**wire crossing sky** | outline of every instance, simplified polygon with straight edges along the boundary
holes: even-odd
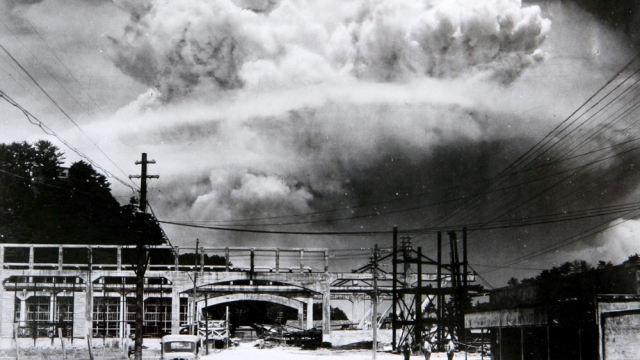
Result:
[[[72,3],[62,0],[0,1],[0,89],[6,101],[0,104],[1,142],[50,140],[66,152],[68,165],[83,159],[111,178],[114,193],[121,200],[131,196],[131,183],[120,179],[138,172],[135,162],[143,152],[158,161],[153,170],[162,177],[149,183],[149,201],[173,245],[187,246],[199,238],[205,246],[258,246],[328,247],[337,251],[390,245],[392,226],[413,237],[413,243],[433,251],[436,231],[469,229],[470,263],[496,265],[483,268],[491,285],[575,258],[620,262],[639,250],[632,237],[638,226],[638,108],[637,5],[624,0],[606,9],[583,7],[580,1],[523,2],[512,0],[451,1],[447,0],[327,0],[186,0],[174,3],[161,0],[96,0]],[[348,257],[336,257],[348,269]]]

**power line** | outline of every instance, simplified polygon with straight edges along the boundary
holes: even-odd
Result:
[[[344,231],[340,232],[326,232],[318,231],[320,232],[290,231],[279,231],[261,230],[243,229],[211,226],[195,225],[176,222],[159,220],[158,222],[166,224],[187,227],[205,229],[222,231],[241,232],[250,233],[273,234],[298,235],[311,235],[326,236],[341,235],[350,236],[373,235],[389,235],[393,233],[393,231],[358,231],[348,232]]]
[[[542,150],[555,139],[556,134],[563,132],[580,119],[581,115],[571,120],[580,110],[584,108],[603,91],[636,61],[640,56],[640,51],[620,70],[613,76],[579,107],[548,134],[501,172],[494,179],[488,186],[474,193],[464,202],[460,204],[451,212],[442,216],[436,220],[436,224],[442,223],[447,219],[452,217],[463,210],[468,210],[469,203],[476,203],[481,195],[486,194],[489,189],[511,178],[509,175],[513,169],[524,163],[529,162],[534,158],[533,154],[544,154],[548,150]],[[596,105],[603,101],[613,90],[596,102]],[[595,105],[592,105],[587,111],[593,108]],[[622,84],[619,84],[614,90],[618,88]]]
[[[37,81],[11,54],[1,43],[0,47],[16,64],[32,81],[59,110],[68,120],[72,122],[72,123],[109,161],[121,172],[126,175],[126,174],[105,152],[93,141],[60,105],[59,105]]]
[[[135,192],[137,189],[119,178],[98,164],[86,155],[78,150],[56,133],[44,123],[1,90],[0,91],[0,97],[4,98],[7,102],[21,111],[30,123],[40,128],[47,135],[53,136],[75,153],[85,160],[97,169],[101,170],[106,176],[114,179]]]
[[[640,217],[640,215],[637,215],[614,224],[610,224],[601,230],[602,224],[594,226],[586,230],[581,233],[568,238],[550,246],[538,250],[510,261],[501,265],[498,265],[491,269],[483,272],[485,274],[501,269],[504,267],[509,266],[546,254],[550,252],[584,239],[594,234],[594,233],[609,229],[622,224],[630,220],[634,220]],[[628,214],[634,213],[631,210]]]
[[[80,88],[94,104],[101,112],[102,110],[99,105],[96,101],[84,88],[79,81],[73,74],[71,71],[58,56],[55,52],[44,39],[40,33],[32,24],[20,9],[15,3],[14,0],[10,0],[11,2],[21,15],[24,20],[37,35],[51,53],[56,59],[64,68],[71,77],[78,85]]]

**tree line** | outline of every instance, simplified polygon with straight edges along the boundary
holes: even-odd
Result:
[[[127,204],[121,205],[111,193],[110,184],[105,176],[96,171],[90,164],[84,161],[75,162],[68,168],[63,167],[65,153],[48,141],[41,140],[34,143],[22,142],[14,142],[10,144],[0,144],[0,243],[62,244],[88,244],[133,245],[141,235],[145,237],[145,242],[151,245],[159,245],[164,243],[164,236],[156,220],[151,216],[138,212],[138,199],[132,196]]]

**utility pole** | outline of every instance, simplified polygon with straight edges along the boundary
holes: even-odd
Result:
[[[373,283],[372,306],[372,339],[373,337],[372,346],[372,354],[373,360],[376,360],[377,346],[377,330],[378,326],[377,315],[378,292],[377,281],[378,252],[378,246],[379,245],[375,244],[374,249],[372,269],[373,277]]]
[[[283,313],[281,310],[278,314],[277,320],[278,322],[278,344],[282,344],[282,325]]]
[[[398,263],[397,254],[398,249],[397,244],[397,228],[398,227],[394,226],[393,231],[393,247],[392,270],[393,279],[392,290],[392,351],[395,353],[397,349],[396,333],[397,321],[397,304],[398,300],[397,291],[397,281],[398,283],[397,274],[397,261]]]
[[[225,312],[225,319],[226,341],[226,349],[230,348],[229,347],[229,339],[230,335],[229,330],[229,308],[227,304]]]
[[[144,310],[143,312],[144,300],[144,277],[147,265],[147,254],[145,245],[146,239],[146,234],[144,231],[143,234],[139,234],[136,245],[137,255],[137,265],[135,270],[136,276],[136,310],[135,319],[136,323],[135,330],[134,360],[142,360],[143,324]],[[137,178],[141,179],[140,194],[140,200],[139,209],[142,214],[146,214],[147,196],[147,179],[160,177],[157,175],[147,175],[147,164],[155,164],[155,160],[147,160],[147,154],[143,152],[141,161],[136,161],[135,165],[141,165],[141,175],[130,175],[129,178]],[[147,219],[143,216],[143,221]]]
[[[189,335],[198,335],[198,331],[196,330],[197,318],[197,277],[198,273],[197,269],[198,263],[198,258],[199,238],[196,242],[195,257],[194,263],[193,292],[193,300],[192,323],[189,330]]]
[[[209,320],[208,300],[208,294],[209,293],[205,292],[205,309],[207,312],[207,314],[205,318],[205,335],[206,333],[205,343],[206,355],[209,355],[209,339],[208,334],[209,336],[209,330],[208,326]]]

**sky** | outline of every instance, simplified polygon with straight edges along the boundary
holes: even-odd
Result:
[[[615,122],[594,109],[579,120],[573,113],[583,105],[604,105],[589,99],[637,53],[637,8],[632,1],[620,0],[597,5],[588,1],[442,0],[89,0],[7,0],[0,3],[0,90],[59,136],[48,135],[8,101],[0,102],[0,142],[49,140],[64,150],[67,164],[89,159],[108,175],[114,194],[124,205],[140,182],[127,178],[140,172],[141,152],[157,162],[148,171],[161,177],[150,180],[148,200],[158,220],[192,225],[264,230],[277,233],[235,232],[162,224],[173,245],[193,247],[197,238],[205,246],[268,246],[329,248],[332,252],[331,268],[343,271],[367,264],[373,246],[390,247],[394,225],[429,257],[435,258],[435,227],[446,234],[469,226],[469,262],[490,286],[504,286],[507,279],[535,276],[540,270],[575,259],[620,262],[640,250],[635,237],[640,228],[635,209],[574,221],[547,221],[533,226],[504,227],[502,222],[583,212],[640,201],[632,109]],[[535,158],[526,169],[501,178],[502,172],[549,134],[555,147]],[[583,127],[564,135],[553,130],[573,115]],[[627,103],[634,104],[635,88],[628,88]],[[601,128],[596,136],[577,138]]]

